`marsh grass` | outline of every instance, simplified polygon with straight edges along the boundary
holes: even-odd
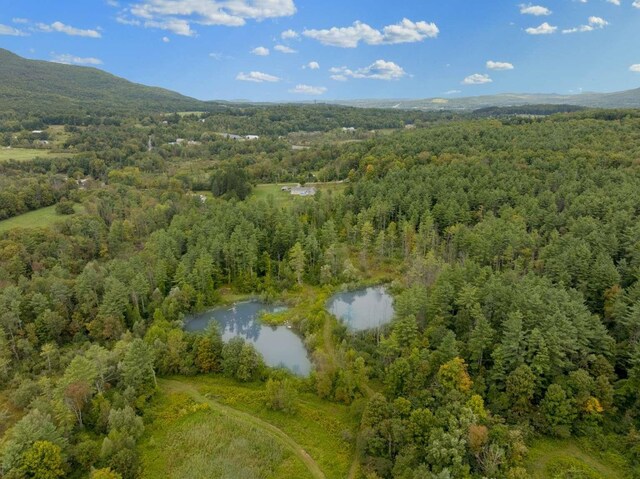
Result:
[[[164,391],[159,393],[145,419],[149,424],[140,448],[144,470],[143,478],[165,477],[169,479],[196,478],[236,478],[249,479],[258,478],[299,479],[311,477],[304,465],[288,450],[270,436],[252,426],[225,417],[201,404],[196,403],[185,394]],[[215,376],[200,376],[193,378],[178,378],[182,382],[195,387],[206,397],[258,418],[279,428],[303,448],[318,464],[328,479],[344,479],[348,474],[355,447],[347,438],[355,436],[358,415],[349,407],[324,401],[311,394],[301,393],[296,401],[296,414],[291,414],[270,410],[267,405],[264,383],[241,384],[229,379]]]

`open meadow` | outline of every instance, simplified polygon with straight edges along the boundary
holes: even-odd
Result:
[[[160,381],[161,392],[148,413],[151,420],[140,446],[145,479],[163,476],[172,479],[207,477],[236,478],[277,478],[281,479],[328,478],[342,479],[348,476],[354,456],[353,438],[357,427],[357,421],[349,407],[324,401],[311,394],[301,394],[296,403],[296,412],[292,414],[269,410],[265,404],[265,386],[259,383],[243,384],[226,378],[203,376]]]
[[[63,220],[70,216],[60,215],[55,212],[56,205],[46,207],[4,220],[0,221],[0,233],[1,233],[18,228],[29,228],[48,227]],[[75,205],[74,208],[77,214],[82,214],[85,210],[83,206],[79,205]]]
[[[576,439],[565,440],[545,438],[534,442],[529,450],[527,468],[533,479],[622,479],[628,477],[629,471],[625,469],[625,462],[623,457],[609,450],[604,452],[598,452],[593,445],[583,444]]]
[[[74,154],[66,153],[52,152],[51,150],[43,149],[19,148],[0,148],[0,162],[13,160],[16,161],[29,161],[38,158],[54,158],[69,157]]]

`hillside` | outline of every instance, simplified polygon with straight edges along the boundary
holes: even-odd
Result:
[[[74,66],[42,61],[26,59],[0,48],[0,110],[54,114],[83,111],[117,112],[132,111],[177,111],[202,110],[207,108],[207,103],[164,89],[137,84],[95,68]]]

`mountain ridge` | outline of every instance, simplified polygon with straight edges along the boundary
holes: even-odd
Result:
[[[640,88],[625,91],[605,93],[589,92],[571,95],[552,93],[508,93],[452,98],[438,97],[419,99],[364,99],[291,102],[229,101],[222,100],[204,101],[189,97],[167,89],[139,84],[94,67],[77,66],[24,58],[8,50],[0,48],[0,110],[4,111],[60,113],[98,111],[102,113],[132,111],[147,112],[205,111],[230,105],[308,104],[315,103],[363,108],[399,109],[433,111],[470,111],[491,107],[507,107],[533,105],[566,105],[593,108],[640,108]]]
[[[70,111],[85,111],[98,110],[110,112],[138,110],[146,112],[175,111],[182,111],[194,109],[206,109],[210,104],[160,87],[153,87],[135,83],[97,68],[62,64],[47,61],[26,59],[8,50],[0,48],[0,109],[4,110],[49,112],[53,114],[66,113]]]

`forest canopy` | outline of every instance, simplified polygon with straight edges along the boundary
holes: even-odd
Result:
[[[319,106],[278,106],[194,115],[117,116],[84,122],[40,119],[62,157],[0,162],[0,220],[56,204],[60,219],[49,227],[6,230],[0,233],[0,413],[7,423],[0,426],[0,477],[37,477],[44,464],[52,477],[139,477],[141,465],[137,446],[153,416],[149,411],[159,391],[158,378],[208,376],[264,385],[266,408],[295,415],[299,391],[348,406],[360,426],[350,440],[365,478],[526,478],[527,448],[538,438],[581,439],[620,459],[626,477],[640,477],[640,165],[640,114],[629,110],[583,111],[540,117],[505,114],[493,118],[348,109]],[[184,330],[184,318],[240,295],[283,301],[305,312],[286,319],[308,349],[314,372],[302,380],[267,367],[252,345],[239,339],[225,342],[216,327],[198,335]],[[395,317],[387,328],[351,333],[324,309],[328,296],[337,290],[386,281],[394,296]],[[14,149],[34,146],[28,131],[38,119],[18,116],[0,119],[0,129]],[[290,198],[278,185],[303,182],[311,178],[320,190],[311,198]],[[259,140],[233,140],[219,133],[259,134]],[[266,182],[277,194],[257,195]],[[355,124],[354,134],[341,130]]]

